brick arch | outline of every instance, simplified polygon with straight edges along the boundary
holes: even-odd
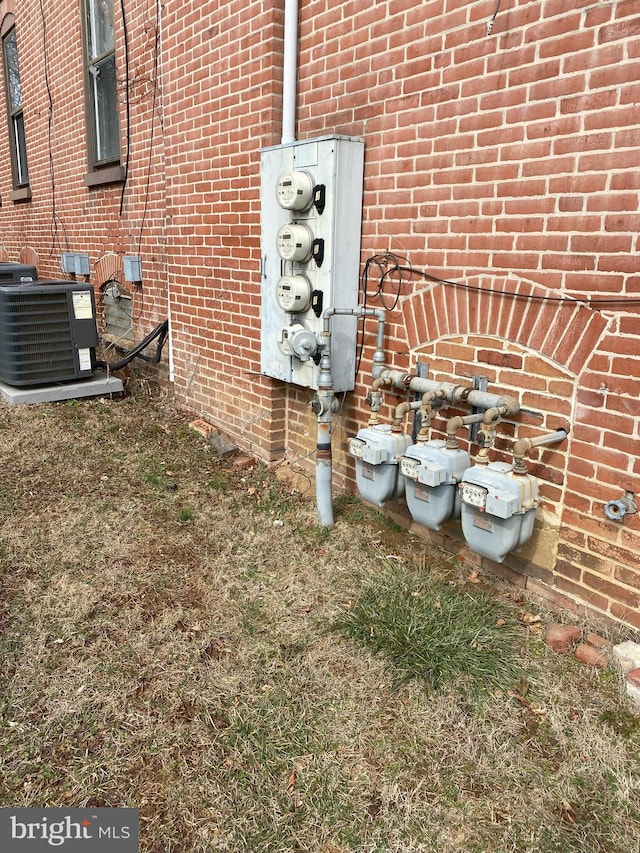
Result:
[[[501,420],[492,456],[500,461],[511,462],[513,442],[522,437],[532,437],[554,431],[561,427],[569,430],[569,440],[552,449],[528,454],[528,469],[541,479],[541,496],[543,509],[559,519],[562,511],[566,473],[571,437],[571,425],[575,422],[576,396],[579,378],[564,366],[540,353],[517,343],[471,331],[467,334],[451,335],[430,341],[411,351],[413,358],[428,365],[430,378],[438,381],[463,382],[478,374],[485,376],[491,392],[510,395],[518,400],[522,409],[516,416]],[[443,428],[447,415],[440,421],[436,418],[432,437],[445,438]],[[544,463],[539,462],[540,457],[546,459]]]
[[[15,0],[4,0],[2,12],[2,20],[0,23],[0,37],[4,36],[15,22]]]
[[[418,292],[402,301],[402,309],[410,350],[417,349],[426,342],[449,336],[473,333],[515,342],[565,367],[575,375],[581,374],[607,326],[607,322],[600,313],[579,302],[544,302],[526,297],[554,297],[555,292],[524,281],[509,282],[509,286],[502,289],[494,288],[495,281],[486,279],[479,282],[480,291],[438,284]]]
[[[27,264],[38,268],[39,264],[39,256],[37,252],[30,247],[26,246],[20,250],[19,259],[20,263]]]
[[[95,271],[94,276],[96,284],[100,287],[110,280],[115,279],[121,281],[123,274],[123,262],[121,256],[110,252],[99,258],[95,265]]]

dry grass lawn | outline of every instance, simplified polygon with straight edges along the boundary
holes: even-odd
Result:
[[[336,528],[318,529],[313,503],[290,491],[261,466],[240,472],[218,457],[166,400],[133,395],[127,398],[12,407],[0,402],[0,806],[135,806],[141,810],[141,851],[260,853],[507,853],[637,853],[640,849],[639,725],[625,704],[615,672],[594,672],[547,650],[537,629],[521,620],[522,613],[542,612],[512,589],[496,589],[486,620],[508,629],[513,658],[483,690],[463,690],[464,678],[446,669],[437,687],[412,674],[413,663],[396,646],[421,653],[419,666],[430,666],[429,650],[419,649],[421,617],[413,609],[402,636],[386,643],[376,606],[388,599],[397,603],[388,625],[399,625],[404,596],[393,591],[396,582],[414,604],[434,582],[473,601],[467,570],[401,532],[353,499],[338,499]],[[345,614],[356,612],[373,622],[356,643],[345,627]],[[375,634],[378,655],[365,642]]]

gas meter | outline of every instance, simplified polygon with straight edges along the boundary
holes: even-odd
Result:
[[[534,476],[526,473],[514,473],[510,464],[501,462],[492,462],[485,465],[472,466],[465,471],[459,484],[461,507],[461,521],[463,533],[470,549],[497,562],[502,562],[509,552],[519,550],[532,535],[538,498],[538,481]]]
[[[394,432],[389,424],[378,424],[360,430],[355,437],[349,440],[347,452],[356,459],[356,481],[359,492],[363,499],[380,507],[388,500],[401,497],[404,492],[404,479],[398,475],[398,460],[411,444],[411,436],[404,433]]]
[[[302,362],[308,361],[316,352],[318,348],[318,342],[314,333],[300,324],[294,324],[290,326],[281,329],[278,343],[280,350],[284,355],[297,357]]]
[[[447,448],[445,440],[433,440],[415,444],[408,448],[405,455],[399,458],[400,473],[404,478],[407,505],[414,521],[432,530],[439,530],[445,521],[458,517],[460,513],[460,500],[457,486],[464,472],[470,464],[469,453],[458,448]]]

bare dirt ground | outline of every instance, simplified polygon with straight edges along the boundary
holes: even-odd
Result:
[[[621,695],[619,679],[612,669],[596,672],[551,652],[541,640],[540,623],[522,618],[523,613],[547,616],[513,589],[494,588],[495,624],[513,626],[515,666],[478,696],[462,692],[453,675],[435,691],[415,677],[400,683],[393,663],[332,628],[381,578],[388,594],[395,577],[414,584],[409,599],[434,580],[467,595],[468,570],[395,528],[354,499],[337,500],[337,526],[327,531],[316,526],[315,508],[259,465],[243,471],[220,459],[165,399],[133,394],[127,398],[12,407],[0,402],[0,806],[132,806],[140,809],[142,851],[261,853],[410,853],[552,853],[637,853],[640,849],[640,727]],[[415,647],[409,627],[405,647]]]

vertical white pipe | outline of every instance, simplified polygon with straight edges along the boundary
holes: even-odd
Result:
[[[155,85],[157,90],[156,95],[160,103],[160,116],[155,119],[164,122],[166,113],[165,112],[164,96],[165,90],[163,74],[163,20],[162,16],[163,6],[162,0],[156,0],[156,20],[157,32],[156,36],[157,62]],[[168,358],[169,382],[173,383],[175,379],[174,352],[172,320],[172,299],[169,270],[167,268],[166,273],[167,289],[166,293],[167,303],[167,317],[169,321],[168,336]],[[165,237],[167,222],[165,209],[165,218],[163,224],[163,230]],[[165,183],[166,181],[166,161],[165,164]]]
[[[282,137],[280,141],[284,144],[294,142],[296,138],[296,115],[298,47],[298,19],[299,13],[298,0],[285,0],[284,38],[283,77]]]

